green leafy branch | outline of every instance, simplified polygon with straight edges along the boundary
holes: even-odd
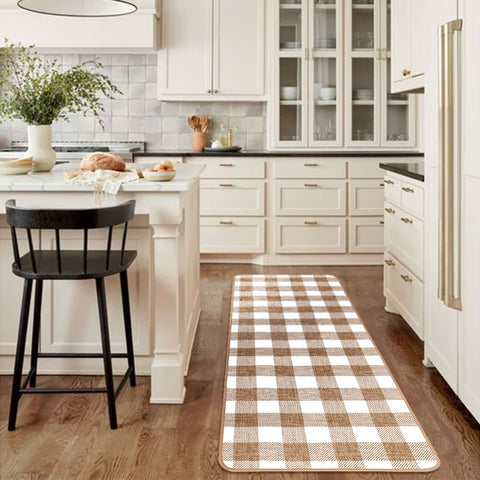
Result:
[[[103,130],[104,125],[100,116],[104,109],[102,102],[104,98],[111,99],[122,93],[111,81],[107,76],[99,72],[103,65],[95,59],[72,67],[62,72],[61,67],[56,59],[41,58],[35,49],[34,45],[26,46],[10,43],[4,38],[4,47],[0,49],[0,121],[19,119],[30,125],[49,125],[53,122],[60,119],[69,121],[68,114],[91,114],[97,118]]]

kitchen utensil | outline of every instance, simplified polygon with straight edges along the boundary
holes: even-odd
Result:
[[[161,181],[169,181],[173,179],[176,175],[176,171],[151,171],[143,170],[142,173],[145,180],[158,182]]]
[[[192,141],[192,150],[195,152],[202,152],[207,143],[206,134],[204,131],[195,131],[193,132]]]
[[[281,100],[296,100],[298,97],[298,87],[294,86],[283,86],[285,87],[280,87],[280,96]]]
[[[336,99],[336,87],[323,87],[319,89],[319,93],[320,99],[328,101]]]

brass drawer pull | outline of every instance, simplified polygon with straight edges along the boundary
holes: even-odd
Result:
[[[379,221],[380,226],[381,225],[384,225],[384,221],[382,220],[383,221]]]
[[[224,225],[231,225],[234,223],[231,221],[219,221],[219,224]]]
[[[234,165],[230,163],[220,163],[219,166],[224,167],[233,167]]]
[[[390,214],[394,214],[395,212],[396,211],[391,208],[385,208],[385,211]]]
[[[219,184],[220,187],[233,187],[233,184]]]
[[[384,187],[385,184],[384,183],[380,183],[379,185],[380,187]]]
[[[307,187],[318,187],[318,184],[309,184],[305,183],[304,186]]]
[[[408,283],[412,283],[413,279],[407,275],[400,275],[400,276],[404,281]]]
[[[413,221],[409,218],[405,217],[401,217],[401,221],[407,224],[413,224]]]
[[[304,221],[304,224],[307,225],[316,225],[319,223],[316,221]]]
[[[384,183],[387,184],[394,184],[394,182],[390,180],[384,180]]]
[[[305,163],[304,166],[307,167],[311,167],[318,166],[318,163]]]
[[[405,77],[410,75],[411,73],[411,71],[407,69],[403,69],[402,72],[402,76],[404,76]]]
[[[409,187],[402,187],[402,190],[409,193],[414,193],[414,189],[413,189]]]
[[[395,263],[391,260],[387,259],[383,262],[389,266],[395,266]]]

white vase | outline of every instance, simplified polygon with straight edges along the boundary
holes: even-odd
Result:
[[[50,171],[54,166],[56,162],[56,153],[52,148],[52,129],[51,125],[30,125],[27,127],[28,139],[28,149],[25,155],[33,157],[33,166],[32,171],[37,172],[43,172]]]

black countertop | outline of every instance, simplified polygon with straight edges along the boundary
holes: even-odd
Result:
[[[318,151],[314,152],[310,151],[263,151],[242,150],[237,152],[204,152],[182,151],[162,151],[134,153],[134,157],[165,156],[179,157],[202,156],[210,157],[214,156],[257,157],[402,157],[423,156],[423,153],[417,152],[380,151]]]
[[[380,163],[379,166],[383,169],[389,171],[408,177],[424,182],[424,163]]]

